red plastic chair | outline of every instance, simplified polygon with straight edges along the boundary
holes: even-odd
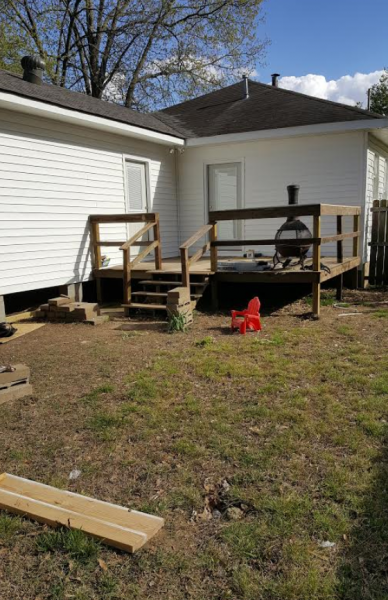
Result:
[[[240,334],[246,335],[246,329],[253,331],[261,331],[260,312],[259,313],[261,304],[259,298],[255,296],[249,303],[247,309],[239,311],[231,310],[232,321],[231,325],[232,331],[239,328]]]

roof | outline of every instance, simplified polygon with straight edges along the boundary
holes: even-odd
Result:
[[[197,138],[308,125],[385,118],[379,115],[358,108],[313,97],[249,80],[249,98],[244,98],[242,81],[199,97],[150,114],[141,113],[117,104],[102,100],[58,86],[44,83],[40,85],[24,81],[20,75],[0,70],[0,91],[39,101],[64,108],[157,132],[181,138]]]
[[[141,113],[123,106],[94,98],[85,94],[66,89],[55,85],[47,84],[38,85],[23,80],[21,76],[4,70],[0,70],[0,91],[43,102],[53,105],[107,119],[177,137],[183,136],[155,115]]]
[[[172,106],[157,113],[164,121],[186,137],[207,137],[228,134],[319,124],[385,118],[380,115],[359,108],[309,96],[296,92],[249,80],[249,98],[244,98],[242,82],[237,83],[194,99]]]

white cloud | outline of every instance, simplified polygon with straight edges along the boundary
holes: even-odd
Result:
[[[366,96],[368,88],[379,81],[383,72],[382,70],[366,74],[358,73],[352,76],[346,75],[336,80],[328,80],[322,75],[310,74],[299,77],[293,76],[286,76],[279,79],[279,86],[283,88],[322,98],[331,100],[342,103],[353,105],[360,100],[366,108]]]

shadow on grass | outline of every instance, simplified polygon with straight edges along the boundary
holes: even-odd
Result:
[[[338,597],[342,600],[388,600],[388,437],[386,435],[382,451],[372,466],[373,474],[373,482],[370,488],[366,493],[361,512],[358,516],[359,522],[351,534],[348,548],[345,552],[338,574],[340,585],[340,592]]]

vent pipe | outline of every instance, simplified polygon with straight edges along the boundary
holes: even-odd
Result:
[[[39,85],[43,84],[43,72],[45,68],[45,63],[42,58],[38,55],[31,56],[24,56],[21,60],[21,65],[23,69],[23,80],[32,83]]]
[[[272,81],[272,86],[274,87],[278,87],[279,83],[278,80],[281,74],[275,73],[271,75]]]
[[[249,80],[247,75],[245,73],[242,77],[244,99],[248,99],[249,97]]]

